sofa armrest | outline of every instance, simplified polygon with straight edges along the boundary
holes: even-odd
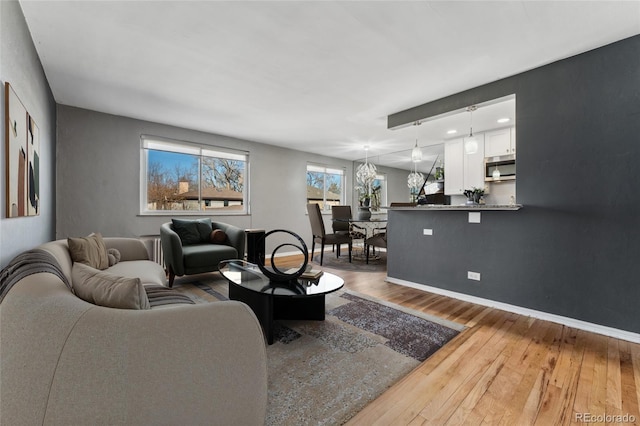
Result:
[[[145,260],[149,260],[149,254],[147,249],[143,242],[136,238],[108,237],[103,237],[107,249],[114,248],[120,252],[121,256],[121,261]]]
[[[180,276],[185,274],[183,259],[183,255],[182,244],[179,236],[172,228],[172,224],[168,222],[161,225],[160,230],[161,243],[162,245],[164,259],[166,267],[171,269],[176,275]]]
[[[58,365],[49,401],[47,420],[54,424],[88,424],[107,423],[104,419],[111,418],[122,424],[183,424],[186,418],[190,424],[231,424],[254,425],[263,424],[266,412],[267,390],[266,348],[261,328],[252,311],[244,303],[220,302],[191,306],[177,306],[170,309],[146,311],[127,311],[96,307],[83,316],[68,339]],[[74,412],[69,414],[69,399],[73,394]]]
[[[46,283],[37,278],[48,274],[34,274],[26,283],[17,283],[0,306],[3,340],[1,349],[3,382],[0,401],[4,423],[23,424],[184,424],[186,418],[189,424],[232,424],[263,425],[265,417],[267,398],[267,374],[265,341],[259,324],[251,309],[239,302],[215,302],[206,304],[177,306],[165,309],[137,311],[105,308],[89,304],[76,297],[56,278],[45,277]]]
[[[238,256],[240,259],[244,258],[245,250],[245,241],[246,237],[244,229],[229,224],[218,222],[212,223],[214,229],[219,228],[223,230],[227,235],[231,246],[235,248],[238,252]]]

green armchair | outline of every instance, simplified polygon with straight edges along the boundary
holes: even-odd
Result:
[[[161,225],[160,234],[165,264],[169,274],[169,287],[173,287],[174,277],[194,274],[217,271],[219,262],[231,259],[243,259],[245,249],[245,231],[235,226],[219,222],[213,222],[209,219],[187,220],[173,219],[172,222],[168,222]]]

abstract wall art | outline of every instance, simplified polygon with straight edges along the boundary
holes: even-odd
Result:
[[[39,185],[39,156],[40,152],[39,141],[39,132],[34,120],[30,116],[26,109],[9,83],[5,83],[5,125],[6,189],[6,217],[34,216],[40,214]]]
[[[27,174],[27,187],[28,191],[27,206],[27,216],[39,215],[40,198],[39,187],[39,156],[40,152],[39,145],[39,135],[38,128],[32,117],[28,113],[27,120],[27,157],[28,161]]]

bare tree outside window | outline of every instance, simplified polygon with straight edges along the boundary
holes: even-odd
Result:
[[[170,210],[173,203],[179,201],[177,181],[172,180],[161,163],[157,162],[149,164],[147,176],[148,176],[147,187],[147,200],[152,210]]]
[[[308,171],[307,174],[307,185],[310,186],[320,189],[324,190],[324,181],[325,173],[323,172],[318,172]]]
[[[244,162],[222,158],[202,157],[202,169],[203,185],[219,189],[226,189],[241,192],[243,191]]]
[[[147,170],[147,202],[150,210],[189,210],[189,205],[185,202],[189,191],[193,191],[197,192],[198,185],[197,174],[197,157],[183,154],[169,154],[163,153],[163,156],[154,156],[158,159],[149,162]]]

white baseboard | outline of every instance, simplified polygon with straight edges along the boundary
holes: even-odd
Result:
[[[635,343],[640,343],[640,334],[601,325],[558,315],[487,299],[417,283],[412,282],[387,276],[386,280],[391,283],[402,285],[408,287],[441,295],[468,302],[497,309],[564,325],[582,330],[591,332]]]

